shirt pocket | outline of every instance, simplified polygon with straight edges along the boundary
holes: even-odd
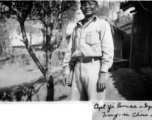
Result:
[[[87,32],[86,35],[86,43],[90,45],[94,45],[99,43],[99,33],[95,32]]]

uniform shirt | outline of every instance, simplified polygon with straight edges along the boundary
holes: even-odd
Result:
[[[112,37],[111,30],[109,23],[104,20],[100,19],[96,16],[93,16],[93,18],[85,24],[83,26],[82,21],[79,21],[72,34],[71,37],[69,44],[67,53],[65,55],[63,62],[64,74],[68,74],[69,72],[69,61],[70,61],[72,57],[101,57],[101,62],[100,71],[103,72],[108,72],[108,69],[112,66],[114,53],[114,48],[113,41]]]

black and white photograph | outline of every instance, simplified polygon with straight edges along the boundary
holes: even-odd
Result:
[[[150,47],[152,44],[152,1],[129,1],[125,0],[115,1],[87,0],[71,0],[21,1],[13,0],[15,1],[0,1],[0,102],[34,101],[114,101],[152,101],[152,53],[152,47]]]

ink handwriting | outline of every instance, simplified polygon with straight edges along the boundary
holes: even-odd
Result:
[[[139,118],[146,119],[144,120],[149,119],[147,120],[152,119],[152,103],[150,102],[146,102],[142,101],[144,102],[108,102],[101,105],[102,104],[95,103],[94,105],[94,109],[98,111],[99,112],[101,112],[102,118],[102,120],[104,120],[104,118],[110,117],[107,119],[112,120],[117,120],[128,117],[129,119],[134,120],[136,117],[136,120]],[[112,119],[109,119],[110,118]]]

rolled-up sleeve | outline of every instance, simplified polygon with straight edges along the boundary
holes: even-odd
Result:
[[[70,39],[67,52],[66,53],[64,58],[63,63],[64,74],[69,74],[70,70],[69,65],[69,61],[71,60],[72,50],[72,44],[74,33],[75,32],[73,32]]]
[[[105,21],[104,25],[102,25],[100,37],[101,41],[101,48],[102,52],[101,50],[102,54],[101,64],[100,71],[103,72],[108,72],[109,69],[112,65],[113,64],[114,50],[113,38],[112,37],[111,28],[108,22]]]

